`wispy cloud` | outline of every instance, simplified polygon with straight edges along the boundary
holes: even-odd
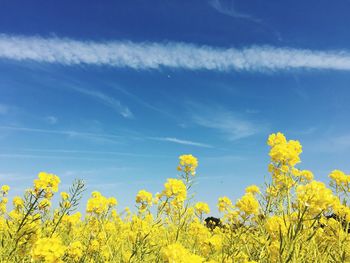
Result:
[[[32,152],[37,153],[35,152],[50,154],[50,153],[59,154],[77,154],[82,155],[80,154],[93,155],[105,155],[103,156],[110,155],[122,156],[137,157],[141,157],[143,158],[148,157],[152,158],[155,157],[160,158],[158,157],[163,157],[165,158],[170,156],[163,155],[145,154],[131,153],[127,152],[107,151],[86,150],[80,150],[60,149],[46,149],[26,148],[7,148],[6,147],[6,151],[12,150],[13,151],[28,152]],[[0,148],[1,151],[1,149],[5,149],[5,148]]]
[[[191,117],[195,124],[204,127],[216,130],[220,132],[226,136],[230,140],[235,140],[251,136],[261,131],[265,127],[258,125],[247,119],[246,119],[241,115],[217,105],[211,105],[210,107],[195,103],[189,103],[189,109]]]
[[[54,116],[47,116],[46,118],[45,116],[45,121],[48,123],[53,125],[57,123],[58,122],[58,118]]]
[[[324,153],[339,153],[344,154],[344,152],[349,152],[350,148],[350,134],[343,134],[341,135],[328,135],[326,138],[318,139],[311,141],[307,144],[308,149],[312,150],[319,153],[319,152]]]
[[[94,133],[82,132],[71,130],[61,130],[45,129],[31,128],[25,127],[5,126],[0,126],[0,129],[7,130],[17,131],[26,132],[32,132],[39,133],[54,134],[63,135],[71,137],[82,137],[100,139],[105,139],[112,140],[115,142],[119,141],[121,139],[125,137],[117,135],[109,134],[104,134]]]
[[[9,109],[10,108],[6,105],[2,104],[0,104],[0,115],[4,115],[8,113]]]
[[[90,65],[104,65],[121,68],[126,67],[134,69],[158,69],[162,67],[176,68],[189,70],[240,71],[271,71],[296,69],[341,70],[350,70],[350,51],[318,51],[301,49],[270,47],[272,46],[256,46],[239,49],[233,48],[222,48],[181,43],[137,43],[126,41],[97,42],[85,41],[77,41],[69,39],[11,36],[7,35],[0,35],[0,58],[21,61],[27,60],[39,62],[73,65],[85,64]],[[95,96],[119,108],[118,103],[95,92],[86,92],[92,96]],[[126,111],[125,116],[131,114]]]
[[[129,136],[113,135],[115,134],[79,132],[72,130],[65,130],[43,129],[25,127],[5,126],[0,126],[0,129],[13,131],[28,132],[38,133],[55,134],[67,136],[71,137],[86,138],[91,138],[97,140],[105,140],[108,142],[112,142],[117,143],[126,139],[137,140],[155,140],[180,144],[189,145],[208,148],[213,146],[202,143],[185,140],[169,137],[149,137],[145,136],[143,137]],[[62,153],[84,153],[107,154],[123,155],[138,156],[145,157],[146,155],[129,153],[105,151],[100,152],[98,151],[88,151],[72,150],[56,149],[51,152]],[[27,151],[39,152],[41,151],[50,152],[50,150],[32,149],[21,149]]]
[[[210,0],[209,3],[214,9],[223,14],[230,16],[234,18],[240,19],[244,19],[249,20],[260,24],[261,20],[251,15],[239,12],[235,7],[235,1],[233,0],[229,1],[221,0]]]
[[[0,180],[5,181],[21,181],[29,179],[32,179],[33,177],[22,175],[24,174],[12,173],[0,173]]]
[[[16,159],[20,158],[31,159],[77,159],[81,160],[100,161],[110,161],[115,162],[118,161],[114,158],[100,158],[73,156],[61,155],[57,156],[59,155],[52,156],[54,155],[44,155],[26,154],[10,153],[8,154],[0,154],[0,158],[12,158]]]
[[[131,98],[135,101],[141,105],[154,111],[160,113],[165,116],[175,119],[177,119],[176,117],[171,114],[167,112],[163,109],[156,107],[153,105],[147,102],[129,91],[119,86],[117,86],[113,85],[113,88],[117,90],[127,96]]]
[[[156,140],[170,142],[185,145],[196,146],[200,147],[211,148],[212,146],[210,145],[198,142],[191,141],[187,140],[184,140],[172,137],[153,137],[152,139]]]
[[[133,114],[127,106],[122,105],[120,101],[99,91],[93,90],[85,89],[70,85],[70,88],[80,93],[91,97],[94,99],[99,101],[115,110],[118,113],[125,118],[133,118],[134,116]]]

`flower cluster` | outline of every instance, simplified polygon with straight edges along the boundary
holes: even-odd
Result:
[[[181,155],[179,158],[180,162],[179,163],[178,170],[180,171],[184,171],[185,173],[189,173],[193,176],[195,175],[196,169],[198,165],[198,161],[197,158],[190,154],[188,155]]]
[[[148,192],[145,190],[140,190],[137,195],[136,198],[136,203],[140,204],[140,208],[138,208],[142,211],[146,209],[148,207],[152,205],[152,193]]]
[[[210,213],[210,209],[208,204],[204,202],[197,202],[194,207],[196,212],[200,215],[204,214],[208,214]]]
[[[58,186],[60,182],[60,178],[58,176],[44,172],[40,172],[38,175],[38,179],[34,179],[34,190],[36,194],[38,194],[45,193],[45,197],[47,198],[51,198],[53,194],[54,193],[58,191]]]
[[[89,213],[97,215],[100,215],[106,213],[109,209],[117,204],[117,202],[115,198],[111,197],[112,198],[106,198],[99,192],[96,191],[91,194],[91,198],[88,200],[86,208],[86,212]]]
[[[299,155],[300,155],[302,151],[302,147],[298,141],[292,140],[287,141],[285,137],[282,133],[276,133],[278,134],[274,134],[270,135],[268,141],[268,145],[272,147],[269,154],[273,162],[278,163],[282,165],[287,165],[293,166],[300,162],[300,158]]]
[[[82,262],[110,262],[133,263],[141,262],[202,263],[236,262],[241,263],[274,262],[350,262],[350,194],[350,175],[338,170],[330,172],[330,188],[325,183],[314,180],[312,171],[297,168],[302,148],[298,141],[288,140],[281,132],[270,135],[267,142],[270,147],[271,160],[268,169],[272,177],[265,182],[265,186],[251,185],[246,187],[244,195],[234,202],[227,196],[219,197],[217,206],[220,213],[220,218],[214,217],[208,204],[195,199],[192,189],[198,162],[193,155],[181,155],[178,168],[181,173],[175,178],[168,178],[161,192],[156,194],[143,190],[138,191],[135,198],[136,209],[117,210],[117,200],[112,197],[108,198],[96,191],[92,192],[86,204],[86,214],[77,211],[85,188],[82,180],[77,180],[68,191],[56,195],[60,181],[57,175],[41,172],[34,181],[34,187],[26,191],[23,196],[14,196],[8,210],[10,186],[5,185],[1,186],[0,205],[0,231],[1,237],[0,262],[46,262],[50,263],[63,262],[75,263]]]
[[[187,194],[186,186],[182,180],[177,179],[169,178],[165,184],[164,185],[164,189],[162,193],[162,194],[168,198],[173,198],[181,202],[186,200]]]
[[[65,248],[62,244],[62,242],[60,238],[55,237],[53,238],[42,238],[36,241],[33,247],[31,254],[33,260],[39,262],[59,262],[65,252]]]

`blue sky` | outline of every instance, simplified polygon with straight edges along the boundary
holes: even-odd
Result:
[[[191,153],[199,158],[198,180],[194,189],[197,193],[196,200],[207,201],[215,212],[216,199],[224,194],[236,200],[244,191],[245,186],[254,183],[262,185],[267,174],[268,155],[267,136],[273,132],[282,131],[291,139],[300,139],[304,151],[300,168],[313,170],[317,179],[327,181],[327,176],[335,167],[349,173],[350,134],[349,130],[350,64],[349,1],[244,1],[240,0],[182,1],[137,1],[58,1],[38,1],[34,4],[21,1],[1,1],[0,7],[0,182],[12,186],[12,195],[20,194],[41,170],[55,173],[61,177],[64,191],[75,177],[87,180],[88,188],[85,198],[93,189],[118,199],[121,207],[132,206],[137,191],[144,188],[153,192],[161,191],[166,178],[176,176],[178,155]]]

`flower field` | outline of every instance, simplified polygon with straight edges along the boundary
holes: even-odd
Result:
[[[225,196],[219,198],[217,206],[221,214],[220,222],[205,220],[210,214],[210,207],[205,202],[196,202],[191,189],[196,178],[197,159],[191,155],[179,156],[178,177],[168,179],[159,193],[153,194],[145,190],[140,190],[135,199],[138,212],[134,213],[127,209],[117,209],[117,200],[112,197],[105,197],[102,193],[92,192],[84,212],[77,211],[85,186],[83,181],[77,179],[68,192],[59,192],[60,179],[57,175],[41,172],[33,182],[33,186],[25,192],[22,197],[15,196],[10,205],[7,196],[11,188],[4,184],[1,189],[0,218],[0,262],[167,262],[171,263],[224,262],[350,262],[350,237],[348,233],[350,218],[350,210],[348,203],[350,188],[350,175],[335,169],[329,176],[330,181],[328,186],[322,182],[316,181],[311,171],[298,169],[302,147],[298,141],[286,139],[282,133],[270,134],[267,141],[271,162],[267,164],[271,177],[264,186],[259,187],[255,185],[247,186],[245,193],[239,200],[233,201]],[[52,207],[51,202],[55,196],[60,199],[58,207]]]

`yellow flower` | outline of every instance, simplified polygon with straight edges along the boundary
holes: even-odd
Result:
[[[281,216],[277,216],[275,215],[273,216],[272,216],[266,220],[265,227],[266,230],[273,239],[275,239],[279,238],[280,234],[284,234],[283,235],[287,233],[287,228],[286,224],[284,220]]]
[[[1,191],[5,194],[7,194],[10,189],[11,188],[7,185],[4,185],[1,187]]]
[[[94,239],[95,240],[92,240],[89,247],[89,251],[91,252],[95,252],[99,251],[100,247],[100,242],[99,244],[98,240]]]
[[[333,195],[332,191],[326,187],[324,183],[315,181],[313,181],[306,185],[299,185],[296,190],[298,201],[303,207],[307,207],[312,215],[316,215],[322,211],[329,209],[335,203],[337,198]]]
[[[208,239],[207,239],[205,243],[212,247],[215,251],[220,251],[222,248],[223,240],[221,239],[223,239],[221,235],[214,235],[212,236]]]
[[[195,205],[195,209],[198,214],[204,214],[202,213],[208,214],[210,213],[210,209],[208,204],[204,202],[197,202]]]
[[[271,187],[267,187],[266,190],[266,195],[270,197],[277,197],[279,193],[279,189],[273,186],[269,186]]]
[[[111,207],[116,206],[118,204],[117,200],[113,197],[112,197],[108,198],[107,202],[108,200],[108,205]]]
[[[65,200],[67,200],[69,198],[69,194],[66,192],[61,192],[60,194],[62,199]]]
[[[15,208],[22,208],[24,206],[24,202],[22,198],[18,196],[15,196],[13,199],[13,204]]]
[[[5,204],[9,203],[8,202],[8,198],[7,197],[3,197],[1,202]]]
[[[285,172],[288,165],[293,166],[300,162],[300,160],[299,155],[300,155],[302,151],[302,147],[298,141],[292,140],[286,141],[286,139],[283,134],[279,133],[270,135],[268,140],[268,144],[272,147],[269,154],[271,158],[272,161],[284,165],[283,168]]]
[[[145,190],[140,190],[137,195],[136,198],[136,203],[144,203],[150,205],[148,204],[152,204],[152,193],[148,192]]]
[[[57,237],[53,237],[51,238],[42,238],[36,241],[31,252],[31,255],[33,259],[34,260],[42,262],[55,263],[60,261],[65,252],[65,247],[62,243],[61,239]]]
[[[270,262],[278,262],[278,258],[280,254],[280,244],[278,240],[273,240],[269,246],[268,249],[270,256]]]
[[[110,207],[111,207],[110,200],[105,197],[100,193],[96,191],[95,191],[91,193],[91,198],[88,200],[86,210],[87,213],[93,213],[97,215],[103,214],[103,213],[107,212]],[[114,202],[113,200],[112,204]]]
[[[224,196],[225,197],[220,197],[218,201],[218,205],[217,205],[220,212],[228,211],[230,211],[228,210],[232,208],[232,202],[228,197]]]
[[[80,212],[76,212],[76,213],[69,215],[64,215],[62,219],[62,222],[69,224],[74,225],[80,222],[81,218],[81,214]]]
[[[58,176],[44,172],[40,172],[38,175],[38,179],[35,179],[34,182],[34,187],[36,192],[44,191],[48,193],[48,196],[45,197],[48,198],[52,197],[52,193],[57,192],[58,190],[58,186],[60,182],[60,180]]]
[[[260,191],[259,187],[255,185],[250,185],[252,186],[248,186],[245,190],[246,193],[250,193],[255,194],[260,193]]]
[[[271,134],[268,139],[267,142],[268,145],[272,147],[274,147],[276,145],[281,144],[285,144],[287,142],[285,136],[280,132],[276,133],[278,134]]]
[[[312,172],[308,170],[302,170],[301,172],[300,170],[300,175],[299,175],[300,177],[305,179],[305,180],[309,181],[313,180],[314,176]]]
[[[248,192],[242,198],[237,201],[236,206],[239,209],[247,215],[257,215],[259,212],[259,204],[252,193]]]
[[[165,262],[172,263],[201,263],[205,260],[199,256],[192,254],[185,248],[180,244],[179,243],[175,243],[173,244],[166,246],[168,247],[163,248],[161,252],[162,252],[163,259]]]
[[[336,185],[341,186],[347,186],[350,181],[350,176],[346,175],[343,171],[337,170],[333,170],[329,175],[330,178],[334,181]]]
[[[191,173],[192,177],[193,176],[195,175],[195,171],[198,165],[198,161],[197,158],[190,154],[188,155],[182,155],[179,157],[180,161],[179,165],[177,169],[180,171],[183,171],[187,173]]]
[[[164,185],[163,195],[164,195],[169,198],[173,197],[177,199],[177,201],[181,202],[186,200],[187,196],[187,192],[186,187],[182,180],[169,178],[165,184]]]
[[[80,241],[75,241],[70,244],[67,249],[67,254],[69,258],[70,258],[74,261],[79,261],[83,254],[83,246]]]

